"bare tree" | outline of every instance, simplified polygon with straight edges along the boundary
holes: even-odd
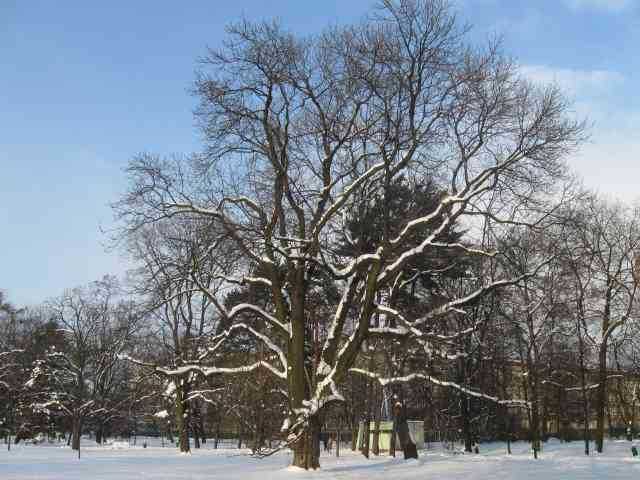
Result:
[[[217,279],[224,264],[234,260],[230,255],[218,260],[210,254],[211,244],[219,240],[211,237],[210,224],[182,218],[159,225],[151,225],[139,230],[129,243],[131,253],[142,265],[134,275],[137,293],[145,298],[151,322],[150,328],[162,349],[162,353],[137,364],[152,368],[154,373],[169,381],[169,388],[174,401],[175,420],[179,439],[178,445],[181,452],[190,451],[189,429],[192,419],[192,404],[196,404],[202,395],[197,388],[199,380],[197,373],[186,370],[178,376],[174,371],[186,365],[197,364],[207,349],[206,341],[219,327],[218,317],[213,310],[211,298],[216,296],[216,285],[221,284]],[[199,444],[198,432],[194,431],[197,448]]]
[[[226,307],[204,286],[229,328],[211,339],[208,363],[184,365],[169,372],[173,376],[195,371],[205,375],[246,372],[262,368],[285,385],[289,408],[288,443],[294,450],[293,465],[311,469],[319,466],[319,416],[328,405],[344,400],[339,387],[355,364],[364,343],[372,334],[389,338],[409,338],[429,349],[439,334],[425,329],[433,320],[458,311],[497,288],[518,283],[529,274],[492,281],[441,304],[434,304],[417,318],[405,313],[394,300],[407,285],[407,267],[418,257],[456,251],[490,259],[496,252],[474,247],[473,237],[451,243],[442,234],[453,226],[485,217],[520,224],[541,221],[540,202],[553,194],[554,181],[566,169],[561,158],[579,143],[583,125],[568,118],[568,105],[556,87],[535,88],[520,77],[516,66],[502,55],[497,45],[473,49],[465,44],[464,31],[444,0],[403,1],[386,1],[367,20],[358,25],[332,28],[317,36],[300,39],[274,23],[241,23],[228,27],[229,38],[221,50],[209,50],[194,88],[201,101],[196,115],[206,140],[206,153],[183,159],[164,160],[145,154],[130,162],[130,191],[116,207],[131,234],[148,224],[182,216],[198,217],[216,226],[243,256],[225,276],[229,285],[240,283],[264,287],[269,297],[265,308],[249,301]],[[396,232],[388,227],[380,239],[366,251],[350,256],[337,253],[337,236],[363,199],[385,194],[388,186],[401,175],[418,184],[435,177],[444,190],[431,211],[407,219]],[[226,367],[216,364],[214,353],[241,332],[262,343],[271,355],[240,366]],[[309,358],[310,324],[314,319],[309,300],[324,283],[336,289],[336,301],[321,313],[327,327],[316,362]],[[361,368],[352,370],[390,384],[416,377],[437,383],[439,379],[421,374],[385,380],[380,373]]]
[[[36,365],[29,385],[40,392],[40,401],[35,405],[35,409],[56,411],[71,421],[72,428],[72,448],[78,451],[84,423],[86,419],[107,414],[109,408],[117,408],[117,405],[109,405],[108,398],[116,377],[116,366],[119,354],[125,349],[137,325],[137,312],[132,304],[124,302],[117,302],[117,286],[112,278],[106,277],[102,281],[94,282],[86,288],[77,288],[50,302],[48,307],[57,324],[57,330],[65,339],[62,349],[56,349],[54,345]]]
[[[596,448],[599,453],[603,451],[605,415],[608,398],[607,389],[609,373],[608,368],[609,344],[628,322],[634,309],[638,283],[634,268],[636,256],[640,245],[640,226],[636,213],[621,205],[608,203],[593,195],[585,202],[572,224],[571,243],[567,245],[567,253],[573,273],[576,291],[576,314],[580,341],[586,342],[581,347],[581,356],[588,360],[587,352],[592,352],[597,360],[597,383],[589,386],[583,378],[582,389],[596,389]]]
[[[505,269],[511,270],[513,274],[523,274],[541,263],[542,258],[549,258],[545,266],[537,270],[536,275],[525,279],[519,286],[513,288],[510,295],[504,298],[499,308],[501,314],[508,322],[510,334],[514,339],[524,395],[530,406],[528,420],[532,447],[534,458],[538,458],[541,447],[542,432],[546,430],[546,420],[543,414],[544,407],[545,359],[550,358],[549,349],[555,334],[564,329],[565,325],[558,325],[555,319],[560,313],[556,291],[556,286],[562,278],[562,273],[558,266],[559,251],[557,245],[557,238],[562,236],[562,230],[553,232],[548,230],[541,235],[529,232],[526,236],[507,237],[503,248],[506,260]]]

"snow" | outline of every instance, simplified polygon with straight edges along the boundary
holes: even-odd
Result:
[[[99,447],[87,439],[83,439],[82,458],[78,460],[75,453],[68,448],[55,445],[16,445],[8,452],[4,449],[0,451],[0,478],[15,480],[74,480],[85,479],[104,480],[151,479],[155,480],[254,479],[292,480],[321,479],[387,480],[391,478],[400,480],[435,479],[458,480],[505,479],[536,480],[636,479],[640,474],[640,457],[631,457],[629,441],[610,441],[605,444],[605,454],[584,457],[582,442],[576,441],[569,444],[551,441],[544,444],[540,460],[532,460],[527,443],[517,442],[512,445],[513,455],[506,455],[504,443],[480,444],[480,455],[470,454],[458,455],[442,449],[440,444],[431,444],[431,449],[422,451],[418,460],[404,461],[401,457],[373,456],[370,461],[342,446],[340,459],[323,452],[320,471],[310,472],[290,467],[291,453],[285,452],[262,459],[251,458],[246,450],[228,449],[212,450],[212,442],[207,442],[206,448],[192,451],[192,455],[182,455],[173,447],[161,447],[158,439],[137,439],[137,447],[121,441]],[[142,443],[146,440],[150,447],[142,449]]]
[[[247,310],[258,314],[271,324],[278,327],[280,330],[288,335],[291,335],[291,331],[289,325],[281,322],[275,317],[256,305],[247,303],[243,303],[236,305],[230,310],[226,314],[229,319],[231,319],[237,315]]]
[[[285,418],[281,427],[281,432],[285,432],[289,430],[291,423],[289,417]]]
[[[325,361],[326,360],[322,359],[318,365],[317,370],[317,374],[322,376],[326,376],[330,374],[332,369],[331,368]]]

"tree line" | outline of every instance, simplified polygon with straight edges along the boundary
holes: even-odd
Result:
[[[570,103],[556,85],[536,85],[524,78],[498,41],[473,45],[450,5],[442,0],[385,0],[361,22],[302,37],[273,22],[231,24],[223,47],[207,50],[192,90],[199,102],[195,116],[203,141],[202,151],[188,155],[141,154],[127,167],[128,192],[112,206],[121,227],[114,238],[138,265],[122,288],[109,278],[67,293],[36,311],[21,312],[4,303],[2,321],[12,333],[1,344],[0,395],[5,396],[5,431],[15,434],[20,418],[51,422],[54,430],[70,431],[74,448],[87,424],[101,435],[126,417],[122,412],[170,413],[182,452],[231,422],[246,427],[256,454],[265,455],[291,447],[294,466],[319,468],[320,432],[330,424],[355,426],[393,416],[423,418],[429,431],[463,437],[467,451],[478,437],[510,439],[525,430],[536,457],[553,421],[568,439],[571,425],[581,425],[586,454],[592,438],[601,452],[606,427],[617,414],[627,425],[635,423],[637,245],[640,238],[637,211],[583,189],[565,163],[585,139],[585,123],[572,117]]]

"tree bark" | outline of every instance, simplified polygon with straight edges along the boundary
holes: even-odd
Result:
[[[293,447],[294,456],[292,465],[306,469],[316,469],[320,467],[319,456],[320,458],[320,422],[316,415],[309,419],[309,424],[305,432]]]
[[[191,409],[190,422],[191,430],[193,435],[194,441],[194,449],[200,449],[201,446],[200,439],[203,436],[201,428],[202,423],[201,414],[200,408],[195,404]]]
[[[370,448],[370,418],[367,414],[363,426],[363,433],[362,454],[367,458],[369,458]]]
[[[351,449],[354,453],[357,449],[357,445],[358,429],[357,424],[355,421],[351,430],[352,435],[351,440]]]
[[[379,418],[376,418],[374,422],[373,442],[372,449],[372,453],[377,456],[380,454],[379,444],[380,434],[380,422]]]
[[[531,416],[530,434],[532,447],[535,459],[537,459],[540,448],[539,423],[540,423],[538,403],[537,402],[537,396],[534,388],[532,388]]]
[[[568,415],[567,406],[567,395],[565,389],[561,388],[559,392],[558,402],[560,407],[560,417],[559,422],[560,438],[565,442],[570,442],[569,434],[570,420]]]
[[[214,445],[214,449],[217,449],[218,447],[219,440],[220,436],[220,422],[218,422],[216,423],[215,434]]]
[[[198,428],[201,438],[201,442],[202,444],[206,444],[207,438],[207,433],[205,429],[204,416],[200,412],[198,424]]]
[[[392,428],[390,442],[389,452],[390,456],[395,457],[396,455],[396,424],[395,419],[392,424]]]
[[[71,446],[73,450],[79,450],[80,446],[80,442],[82,427],[82,421],[79,415],[74,415],[72,422],[72,437]]]
[[[506,436],[507,454],[511,455],[511,449],[512,425],[512,417],[509,411],[509,406],[503,406],[503,411],[505,431]]]
[[[461,393],[461,400],[460,398],[461,405],[462,427],[464,439],[465,452],[471,453],[472,451],[473,437],[471,428],[469,402],[468,394]]]
[[[542,401],[541,424],[541,440],[546,441],[549,435],[548,428],[548,400],[546,391],[543,391],[542,396]]]
[[[306,381],[305,362],[305,270],[303,265],[297,265],[290,275],[293,286],[292,302],[290,319],[291,323],[291,334],[288,344],[288,354],[289,364],[287,381],[291,404],[294,411],[304,407]],[[313,468],[319,468],[319,430],[318,419],[312,416],[308,421],[305,431],[293,446],[294,457],[292,465],[306,469]],[[313,436],[317,436],[316,440],[318,444],[317,458],[313,447]]]
[[[186,393],[183,384],[182,380],[177,380],[176,385],[175,411],[176,417],[176,425],[178,436],[178,442],[179,452],[186,453],[190,452],[189,431],[189,415],[188,408],[185,401],[184,401]]]
[[[411,438],[406,415],[403,408],[398,405],[394,406],[394,413],[395,419],[394,423],[400,443],[401,447],[403,450],[405,459],[418,458],[417,447]]]
[[[610,286],[605,293],[605,301],[602,324],[602,341],[599,352],[599,361],[598,378],[599,382],[597,390],[597,410],[596,443],[596,449],[598,453],[603,453],[604,433],[605,411],[607,397],[606,399],[607,367],[607,350],[611,311],[611,301],[612,291]]]
[[[596,400],[597,410],[596,441],[596,449],[598,453],[603,453],[604,432],[606,397],[606,386],[607,376],[606,365],[607,345],[605,340],[601,346],[599,357],[599,372],[598,376],[599,384],[597,390],[597,402]]]
[[[98,445],[102,445],[104,437],[104,423],[100,422],[97,429],[96,430],[95,436],[95,440]]]
[[[582,405],[583,427],[584,453],[588,456],[590,452],[590,443],[589,420],[589,400],[586,388],[587,379],[586,378],[586,367],[584,363],[584,346],[582,336],[580,330],[578,332],[578,338],[580,350],[580,360],[581,388]]]

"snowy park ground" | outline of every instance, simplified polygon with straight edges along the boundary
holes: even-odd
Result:
[[[368,460],[346,448],[342,450],[340,459],[323,453],[321,460],[322,468],[319,472],[308,472],[288,467],[291,458],[289,453],[283,452],[265,459],[256,459],[249,456],[249,452],[235,449],[213,449],[208,446],[189,455],[182,455],[169,446],[164,448],[150,440],[148,448],[141,448],[142,441],[138,438],[138,445],[134,447],[120,441],[104,447],[93,446],[88,439],[84,443],[80,461],[68,447],[45,445],[19,445],[0,452],[0,479],[5,480],[126,480],[130,479],[177,480],[224,479],[297,480],[308,479],[379,479],[390,480],[427,479],[450,480],[506,479],[529,480],[640,479],[640,457],[632,458],[628,441],[611,441],[606,444],[604,454],[584,457],[582,442],[563,444],[552,440],[546,444],[540,460],[533,460],[525,442],[514,443],[512,456],[506,455],[504,444],[493,443],[481,445],[481,454],[454,455],[441,449],[439,443],[421,453],[419,460],[405,461],[401,458],[377,457]]]

